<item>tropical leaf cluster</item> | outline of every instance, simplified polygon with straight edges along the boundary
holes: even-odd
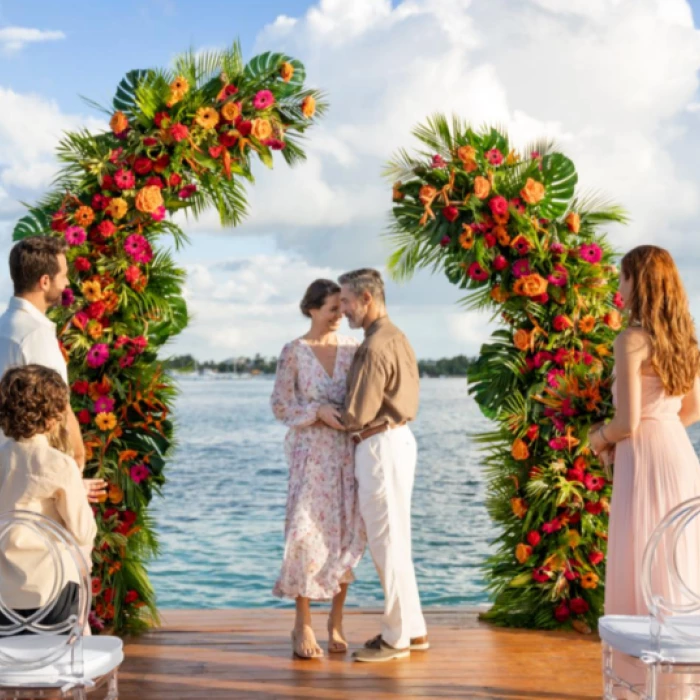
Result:
[[[82,426],[87,455],[86,475],[104,477],[110,485],[105,502],[94,508],[99,530],[93,554],[93,608],[90,621],[95,633],[107,627],[117,633],[137,633],[157,619],[157,605],[144,565],[159,547],[147,508],[154,495],[160,495],[176,435],[171,411],[177,391],[158,359],[163,347],[188,325],[188,312],[183,296],[184,271],[174,262],[170,248],[187,244],[187,237],[171,216],[180,210],[197,217],[206,207],[215,206],[224,225],[239,224],[247,210],[244,183],[253,181],[251,169],[255,158],[270,167],[276,151],[291,165],[304,158],[300,139],[325,108],[322,94],[304,87],[305,73],[302,63],[280,53],[264,53],[245,64],[237,44],[227,51],[179,56],[170,70],[153,69],[132,71],[120,82],[109,114],[111,131],[104,133],[77,132],[66,134],[57,151],[62,167],[52,191],[15,226],[15,239],[46,234],[67,240],[70,284],[52,318],[58,323],[60,343],[68,362],[73,408]]]
[[[573,162],[548,143],[534,144],[518,154],[503,131],[492,127],[476,131],[460,121],[437,115],[413,132],[423,146],[416,152],[400,151],[386,172],[394,180],[391,237],[395,249],[389,264],[396,279],[407,278],[421,267],[443,272],[452,283],[465,290],[465,308],[490,310],[504,325],[495,332],[468,373],[469,391],[495,428],[476,438],[489,481],[487,507],[500,533],[484,569],[494,604],[484,618],[503,625],[536,628],[572,627],[583,633],[591,630],[602,612],[607,519],[612,484],[588,446],[589,427],[611,415],[612,341],[621,324],[615,253],[599,229],[607,224],[625,222],[621,208],[577,193],[577,174]]]

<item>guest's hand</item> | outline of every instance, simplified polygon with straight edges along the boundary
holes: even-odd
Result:
[[[340,421],[341,414],[339,409],[337,407],[330,404],[325,404],[318,409],[317,416],[323,423],[336,430],[344,430],[344,427]]]
[[[89,503],[99,503],[104,501],[107,491],[107,482],[102,479],[83,479],[83,483],[88,499]]]

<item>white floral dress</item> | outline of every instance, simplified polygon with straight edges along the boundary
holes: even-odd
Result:
[[[271,406],[276,417],[290,427],[285,440],[285,451],[289,467],[289,476],[285,528],[285,549],[281,572],[273,590],[276,597],[307,597],[314,600],[328,600],[340,591],[340,584],[354,581],[352,570],[360,560],[366,544],[365,530],[359,511],[354,470],[354,445],[348,434],[322,425],[315,425],[318,407],[328,403],[342,406],[345,398],[347,374],[358,344],[353,338],[338,336],[338,345],[333,377],[329,376],[312,349],[302,338],[285,345],[279,359]]]

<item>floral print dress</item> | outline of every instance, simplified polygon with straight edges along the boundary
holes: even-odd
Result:
[[[276,596],[289,598],[306,597],[315,600],[328,600],[340,591],[340,584],[354,581],[352,571],[363,554],[366,542],[365,530],[359,511],[354,471],[354,446],[349,434],[317,423],[316,414],[322,404],[342,405],[345,399],[347,374],[358,344],[353,338],[339,336],[333,376],[329,376],[311,347],[301,338],[285,345],[279,359],[271,404],[275,417],[290,428],[285,439],[285,451],[289,467],[289,474],[285,529],[285,549],[281,572],[273,590]]]

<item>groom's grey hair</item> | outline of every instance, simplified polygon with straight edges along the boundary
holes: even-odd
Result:
[[[384,283],[380,273],[376,269],[364,268],[345,273],[338,278],[339,284],[349,286],[354,294],[358,295],[366,291],[379,303],[385,304],[385,292]]]

